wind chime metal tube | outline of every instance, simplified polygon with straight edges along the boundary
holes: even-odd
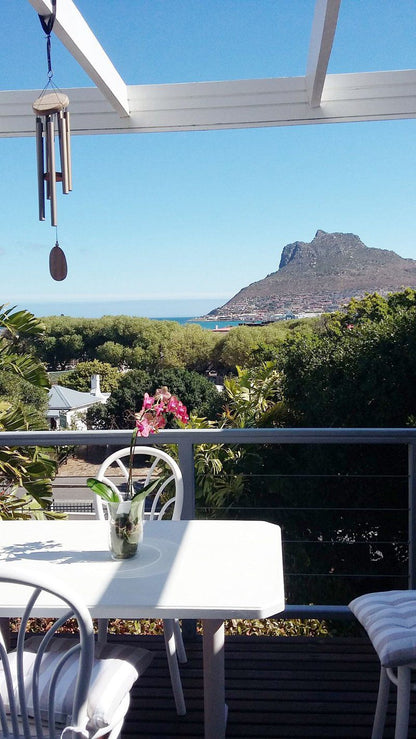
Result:
[[[70,123],[70,116],[69,111],[64,110],[64,116],[66,127],[66,157],[68,173],[68,190],[72,192],[72,173],[71,156]]]
[[[63,111],[60,111],[58,118],[59,144],[60,151],[62,186],[62,190],[64,194],[68,194],[69,190],[68,182],[69,178],[68,156],[67,149],[67,142],[66,119]]]
[[[44,185],[46,181],[46,198],[50,200],[51,212],[51,226],[57,226],[57,213],[56,182],[61,181],[64,195],[69,193],[72,188],[72,182],[70,158],[70,149],[69,112],[65,109],[69,103],[68,97],[64,93],[53,92],[38,98],[33,104],[33,109],[36,114],[36,139],[38,174],[39,212],[39,220],[45,220],[45,196]],[[55,143],[55,119],[58,133],[61,171],[56,172]]]
[[[51,226],[57,226],[57,215],[56,192],[56,182],[55,159],[54,136],[54,121],[52,116],[48,116],[46,120],[46,135],[47,157],[47,168],[48,198],[50,199],[51,219]]]
[[[41,117],[36,117],[36,140],[37,162],[38,186],[39,217],[40,222],[45,220],[45,204],[44,181],[44,158],[43,135],[43,127]]]

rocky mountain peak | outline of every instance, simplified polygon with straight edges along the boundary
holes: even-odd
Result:
[[[292,244],[286,245],[283,249],[279,266],[279,270],[287,266],[292,262],[296,262],[299,266],[304,262],[315,262],[319,259],[332,259],[336,255],[336,259],[349,258],[358,250],[367,248],[358,236],[350,233],[329,233],[319,229],[316,233],[314,238],[310,243],[297,241]]]
[[[367,293],[377,292],[383,295],[410,287],[416,289],[416,260],[404,259],[392,250],[380,249],[366,246],[356,234],[339,232],[329,233],[319,228],[311,242],[296,241],[283,247],[278,270],[242,289],[224,305],[211,312],[210,316],[227,316],[245,320],[267,318],[288,313],[324,312],[336,309],[347,303],[351,297],[362,297]]]

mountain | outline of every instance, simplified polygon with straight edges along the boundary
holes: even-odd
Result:
[[[210,312],[209,317],[268,318],[286,313],[321,312],[334,310],[345,304],[352,297],[363,297],[366,292],[377,292],[382,295],[401,290],[406,287],[416,288],[416,260],[402,258],[393,251],[367,247],[358,236],[348,233],[328,233],[320,229],[310,243],[296,241],[283,247],[278,271],[274,272],[242,289],[224,305]]]

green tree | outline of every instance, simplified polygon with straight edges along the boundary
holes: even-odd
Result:
[[[258,475],[264,472],[264,451],[250,445],[243,446],[218,444],[201,444],[195,448],[196,496],[199,510],[203,509],[204,515],[224,517],[226,510],[229,517],[238,513],[240,506],[253,505],[253,499],[257,500],[262,487],[258,485]],[[222,417],[216,422],[191,417],[189,426],[196,428],[211,428],[215,426],[239,428],[258,427],[269,427],[281,424],[282,414],[281,375],[273,362],[267,362],[259,367],[246,369],[237,368],[237,376],[224,379],[226,403]],[[251,483],[255,479],[255,490]]]
[[[43,331],[43,324],[27,311],[17,311],[0,305],[0,375],[4,390],[15,386],[21,394],[20,399],[0,399],[0,431],[12,431],[44,428],[44,419],[39,419],[39,414],[23,403],[23,394],[27,390],[28,384],[40,389],[46,394],[49,383],[45,368],[39,360],[27,353],[21,353],[28,337],[40,335]],[[3,446],[0,450],[0,486],[2,493],[1,516],[6,517],[19,517],[33,515],[46,509],[49,504],[52,492],[51,479],[56,470],[56,463],[47,454],[35,447],[25,449]],[[27,489],[28,495],[18,500],[14,498],[13,494],[19,485]],[[17,377],[19,382],[13,386],[13,377]]]
[[[310,426],[376,426],[385,427],[406,425],[409,416],[416,413],[416,392],[412,379],[416,369],[416,308],[388,316],[381,320],[365,320],[344,329],[338,334],[315,335],[311,337],[298,337],[287,343],[281,356],[284,376],[283,387],[285,402],[292,418],[292,423]]]
[[[249,327],[241,326],[232,329],[218,341],[214,351],[215,365],[222,368],[226,371],[235,371],[236,366],[247,367],[250,363],[250,359],[254,350],[258,349],[259,345],[262,340],[261,327]]]
[[[352,298],[346,307],[342,312],[338,312],[331,317],[335,318],[340,317],[342,326],[353,325],[366,321],[379,322],[386,318],[389,314],[389,306],[387,300],[377,293],[371,294],[367,293],[363,299]]]
[[[416,307],[416,291],[410,288],[406,288],[403,292],[390,293],[387,297],[387,301],[390,312],[395,313],[405,311]]]
[[[205,416],[212,419],[218,416],[222,409],[222,397],[213,383],[195,372],[191,372],[183,369],[167,369],[151,374],[143,370],[132,370],[126,373],[121,377],[120,382],[103,408],[98,410],[94,408],[87,412],[87,416],[89,425],[101,428],[127,428],[133,425],[135,412],[140,410],[145,392],[153,394],[157,388],[166,385],[172,394],[176,395],[186,406],[189,413],[193,412],[196,416]]]
[[[197,371],[202,374],[207,370],[211,363],[213,349],[216,343],[216,335],[198,325],[194,324],[189,324],[182,326],[178,325],[178,329],[170,334],[170,336],[166,342],[161,348],[162,353],[161,366],[165,368],[174,367]]]
[[[42,363],[37,359],[23,351],[22,347],[27,341],[28,337],[41,335],[44,329],[41,322],[30,312],[22,310],[16,312],[12,309],[0,304],[0,368],[4,371],[9,371],[35,385],[46,388],[49,384],[47,373]]]
[[[44,388],[36,385],[24,379],[10,370],[2,370],[0,367],[0,399],[8,403],[12,397],[14,406],[19,406],[25,409],[25,413],[30,413],[32,420],[36,417],[36,428],[43,429],[47,428],[46,416],[48,405],[48,398]]]
[[[405,571],[406,557],[400,542],[406,538],[406,519],[400,508],[406,509],[407,494],[406,481],[400,479],[406,465],[405,450],[397,447],[355,445],[286,449],[286,455],[269,459],[269,471],[278,470],[280,476],[269,484],[270,495],[283,509],[280,515],[288,538],[299,542],[288,547],[288,560],[306,573],[311,570],[334,573],[336,577],[326,590],[315,594],[307,578],[296,580],[293,586],[313,601],[326,596],[326,602],[345,602],[357,593],[341,575],[349,571],[347,545],[358,540],[363,544],[354,549],[355,570],[368,574],[357,587],[365,589],[400,586],[400,579],[394,580],[393,575]],[[295,336],[284,342],[278,360],[282,375],[282,388],[290,426],[314,427],[405,427],[416,412],[416,392],[413,381],[416,365],[416,311],[413,291],[406,291],[384,298],[376,294],[366,296],[362,301],[352,300],[343,312],[327,318],[313,336]],[[301,543],[306,538],[311,542],[327,541],[329,546],[312,548]],[[291,470],[301,472],[303,478],[290,477]],[[371,579],[373,574],[378,578],[386,576],[386,581]]]
[[[102,362],[107,363],[115,367],[120,367],[126,362],[125,348],[122,344],[112,341],[108,341],[97,347],[96,353],[97,355],[97,359]]]
[[[322,324],[327,332],[341,334],[339,333],[347,328],[351,329],[356,326],[368,322],[379,323],[390,317],[395,317],[416,307],[416,291],[410,288],[406,288],[403,292],[391,293],[385,298],[377,293],[366,293],[363,299],[352,298],[344,309],[324,316],[322,320]]]
[[[282,377],[274,362],[265,362],[261,366],[244,370],[237,366],[237,377],[226,378],[224,382],[226,396],[228,400],[226,412],[227,425],[243,428],[252,427],[268,427],[281,424],[283,409],[281,385],[282,385]]]
[[[84,340],[81,332],[79,329],[80,323],[79,319],[53,316],[44,319],[44,332],[32,337],[32,351],[47,365],[49,370],[63,370],[74,358],[81,358],[84,350]]]
[[[203,373],[211,367],[221,371],[235,371],[236,366],[248,366],[269,359],[273,355],[261,353],[260,346],[278,347],[287,334],[296,331],[304,332],[310,329],[314,319],[276,322],[262,327],[236,327],[225,336],[213,333],[196,324],[181,325],[174,321],[160,321],[143,318],[124,316],[105,316],[99,319],[81,319],[62,316],[45,317],[45,334],[30,339],[30,350],[44,362],[51,371],[64,369],[72,362],[99,360],[118,366],[126,366],[132,369],[141,369],[152,372],[167,368],[182,368]],[[253,353],[259,347],[259,357],[253,357]]]
[[[61,382],[64,386],[82,392],[89,392],[91,387],[91,376],[97,373],[100,377],[100,388],[102,392],[113,392],[117,387],[120,381],[121,375],[117,368],[109,364],[96,360],[92,361],[84,362],[78,364],[75,369],[63,376]]]

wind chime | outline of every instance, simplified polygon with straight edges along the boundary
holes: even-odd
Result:
[[[67,275],[67,264],[65,255],[58,242],[57,227],[57,210],[56,183],[61,181],[63,194],[68,194],[72,189],[72,179],[70,149],[70,118],[68,110],[69,98],[56,87],[52,81],[53,74],[51,62],[51,34],[56,14],[56,0],[52,0],[52,14],[48,16],[39,16],[42,27],[47,36],[47,47],[48,81],[40,96],[35,100],[32,107],[36,117],[36,142],[38,185],[39,221],[45,221],[45,199],[50,201],[51,226],[56,228],[56,242],[50,253],[49,262],[50,273],[53,279],[59,281],[64,280]],[[58,133],[60,164],[60,171],[56,171],[55,140],[55,133]]]

